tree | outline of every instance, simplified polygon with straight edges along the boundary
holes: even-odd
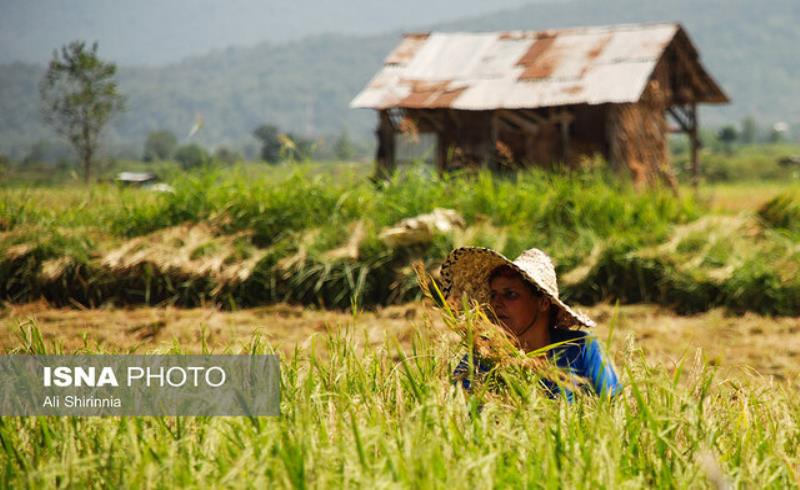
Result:
[[[40,92],[43,104],[43,114],[47,123],[68,140],[78,154],[83,167],[85,182],[89,182],[93,160],[97,150],[99,136],[106,124],[113,115],[124,110],[125,99],[118,91],[114,77],[116,73],[116,64],[99,60],[97,56],[98,45],[95,41],[89,50],[84,41],[74,41],[54,52],[46,73],[40,85]]]
[[[754,118],[749,116],[742,120],[742,128],[740,136],[740,141],[744,144],[751,144],[755,142],[757,137],[758,132],[758,128]]]
[[[273,125],[263,125],[254,130],[254,135],[261,143],[261,159],[270,163],[277,163],[281,157],[281,150],[282,146],[279,137],[280,133],[277,127]]]
[[[769,143],[779,143],[785,140],[785,138],[789,131],[789,125],[785,122],[780,121],[774,124],[770,132],[769,137]]]
[[[153,161],[170,159],[174,155],[177,145],[177,138],[173,133],[167,130],[159,130],[150,132],[145,143],[143,159],[148,162]]]
[[[337,159],[344,161],[351,160],[355,155],[356,151],[354,145],[350,139],[347,131],[344,129],[337,139],[334,145],[334,153]]]
[[[11,160],[4,154],[0,153],[0,178],[4,178],[10,169],[11,165]]]
[[[237,161],[242,160],[242,156],[237,152],[226,147],[222,146],[217,149],[214,153],[214,160],[224,164],[231,165],[235,164]]]
[[[732,149],[733,143],[735,143],[738,137],[737,131],[735,127],[729,125],[724,127],[720,129],[717,136],[718,140],[722,143],[725,152],[729,154],[732,153]]]
[[[310,159],[314,153],[315,145],[312,140],[290,133],[277,135],[281,146],[280,153],[282,159],[296,162]]]
[[[312,140],[290,133],[283,133],[275,126],[266,124],[257,128],[253,134],[261,143],[261,159],[269,163],[276,163],[282,160],[286,160],[299,161],[309,159],[313,154],[316,146]]]
[[[193,144],[183,145],[177,149],[174,157],[184,169],[189,169],[207,164],[210,160],[209,156],[204,148],[196,144],[192,143]]]
[[[53,141],[41,139],[35,142],[30,148],[26,155],[23,157],[22,162],[25,166],[35,163],[47,163],[52,164],[61,162],[65,162],[72,157],[72,150],[68,144],[62,141]]]

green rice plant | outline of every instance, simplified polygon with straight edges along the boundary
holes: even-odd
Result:
[[[774,262],[769,261],[769,255],[747,262],[735,271],[730,280],[725,283],[723,287],[728,299],[725,303],[737,311],[751,311],[768,314],[789,315],[796,315],[800,308],[800,280],[795,276],[787,280],[781,278],[774,266]]]
[[[774,228],[783,229],[794,232],[800,232],[800,198],[794,193],[783,193],[765,203],[758,211],[758,216],[766,226]]]
[[[5,249],[0,264],[0,296],[12,302],[25,302],[32,301],[39,297],[41,292],[36,281],[31,279],[36,277],[44,254],[41,249],[31,246],[22,245]]]
[[[605,300],[658,302],[685,313],[725,305],[793,314],[793,281],[782,276],[793,269],[793,200],[784,197],[762,208],[761,220],[767,227],[751,226],[738,217],[702,217],[703,207],[690,197],[677,198],[659,188],[638,194],[628,183],[599,172],[556,174],[533,169],[506,177],[486,172],[432,176],[416,172],[399,172],[389,181],[375,184],[355,175],[336,176],[301,166],[258,176],[248,169],[205,169],[173,179],[174,193],[155,194],[144,190],[99,186],[92,190],[61,189],[59,198],[49,197],[37,190],[2,189],[4,220],[14,227],[0,235],[0,251],[16,245],[34,247],[38,252],[24,260],[0,259],[5,299],[33,300],[44,292],[58,304],[104,304],[169,303],[187,306],[210,302],[230,308],[284,300],[337,308],[368,307],[420,298],[410,263],[420,258],[433,271],[453,247],[467,245],[491,246],[512,258],[532,245],[549,251],[560,275],[583,268],[582,280],[564,285],[565,295],[584,304]],[[132,245],[138,240],[177,235],[193,229],[190,223],[211,231],[205,244],[199,242],[177,272],[167,251],[135,268],[118,272],[103,259],[111,251],[126,248],[128,256],[143,252]],[[381,241],[379,232],[403,219],[430,212],[436,208],[451,208],[464,218],[466,229],[436,234],[429,243],[392,247]],[[731,286],[723,284],[744,262],[772,264],[777,261],[785,265],[774,275],[779,279],[763,302],[740,300],[760,293],[746,290],[759,284],[742,272]],[[59,280],[46,280],[45,268],[55,264],[79,264]],[[218,253],[224,272],[208,272]],[[361,236],[351,243],[357,223]],[[188,244],[174,243],[176,253]]]
[[[649,364],[634,346],[615,352],[626,389],[614,400],[581,395],[572,403],[547,398],[525,370],[507,371],[506,382],[484,392],[466,393],[448,379],[458,357],[458,347],[443,341],[440,333],[423,324],[419,333],[405,349],[392,342],[373,348],[346,324],[336,333],[320,335],[308,350],[297,349],[281,359],[281,416],[271,417],[0,417],[0,479],[6,487],[238,487],[305,488],[309,487],[478,488],[516,487],[584,488],[798,488],[799,403],[790,386],[746,372],[736,379],[723,379],[698,355],[672,367]],[[24,326],[17,353],[41,353],[58,351],[41,337],[33,323]],[[256,338],[250,344],[232,350],[257,354],[271,350]]]

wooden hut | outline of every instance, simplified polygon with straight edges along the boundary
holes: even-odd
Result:
[[[612,165],[629,167],[637,184],[664,180],[674,185],[668,154],[667,133],[679,131],[688,134],[692,150],[692,170],[696,181],[698,170],[698,103],[728,103],[728,98],[700,63],[698,52],[681,26],[673,23],[564,29],[536,32],[452,33],[407,34],[384,62],[384,67],[351,103],[353,108],[370,108],[378,111],[378,138],[377,163],[380,173],[390,173],[405,157],[402,150],[411,143],[427,147],[429,159],[440,171],[465,166],[485,166],[496,168],[559,164],[576,165],[587,158],[602,157]]]

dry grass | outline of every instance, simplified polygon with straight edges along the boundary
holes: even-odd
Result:
[[[249,342],[255,333],[288,355],[296,346],[307,348],[313,335],[346,328],[369,345],[379,346],[388,338],[395,338],[407,346],[415,331],[430,323],[445,335],[447,331],[438,315],[434,314],[422,303],[412,303],[356,314],[331,311],[321,311],[283,304],[231,312],[226,312],[211,308],[148,308],[93,310],[55,309],[40,303],[7,306],[0,314],[0,351],[5,352],[18,345],[17,335],[19,323],[35,318],[46,340],[60,342],[67,353],[87,347],[92,350],[149,352],[155,349],[167,349],[176,344],[190,352],[200,352],[203,335],[209,346],[219,352],[226,348],[237,350]],[[597,335],[607,343],[609,336],[609,323],[617,324],[611,338],[610,352],[621,352],[625,342],[641,348],[649,361],[671,368],[683,357],[694,358],[699,348],[709,363],[720,366],[723,375],[735,375],[751,368],[780,380],[795,381],[800,375],[800,318],[773,318],[750,314],[732,317],[721,308],[693,316],[678,316],[666,309],[649,305],[620,306],[613,321],[614,307],[604,304],[585,310],[598,321]]]
[[[314,333],[323,333],[352,323],[355,332],[372,344],[382,343],[388,333],[402,342],[408,341],[412,328],[412,321],[421,305],[394,306],[377,311],[360,313],[355,316],[335,311],[317,310],[282,304],[229,312],[209,307],[188,309],[176,308],[86,309],[50,308],[42,303],[32,303],[24,305],[8,305],[0,314],[0,351],[5,352],[19,344],[16,336],[19,324],[34,318],[46,341],[58,341],[68,353],[88,345],[91,350],[151,352],[155,349],[167,349],[177,343],[188,352],[200,352],[203,335],[208,346],[218,351],[228,347],[236,349],[248,343],[255,334],[288,354],[296,345],[305,346]]]

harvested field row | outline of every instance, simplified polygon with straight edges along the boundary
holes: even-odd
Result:
[[[420,259],[432,273],[452,248],[465,245],[488,246],[512,256],[534,245],[554,256],[566,299],[589,305],[600,301],[653,302],[686,314],[724,305],[734,310],[783,315],[800,315],[800,247],[795,223],[800,199],[787,193],[765,203],[757,214],[701,217],[700,208],[689,199],[680,200],[659,192],[637,194],[623,185],[588,176],[561,177],[534,173],[520,175],[515,183],[483,174],[473,177],[434,179],[406,176],[377,189],[352,181],[350,185],[297,175],[280,182],[248,182],[212,175],[195,177],[176,184],[177,194],[113,205],[112,188],[79,205],[95,220],[94,226],[70,211],[19,204],[20,197],[10,192],[0,210],[8,215],[6,231],[0,232],[0,299],[20,304],[44,298],[52,305],[88,307],[138,305],[215,306],[231,309],[287,302],[330,308],[373,307],[406,302],[419,298],[411,263]]]
[[[437,332],[455,343],[456,337],[448,334],[436,312],[418,301],[354,314],[329,311],[318,311],[282,304],[233,312],[226,312],[211,308],[146,308],[95,310],[55,309],[39,303],[6,306],[0,318],[0,351],[7,353],[19,345],[20,328],[36,324],[48,345],[58,344],[67,352],[93,351],[114,352],[167,352],[176,346],[188,353],[200,353],[203,343],[215,352],[243,350],[256,335],[288,357],[297,346],[306,351],[314,340],[347,329],[358,345],[378,348],[388,339],[395,339],[407,347],[414,335]],[[634,305],[615,308],[605,303],[586,310],[600,324],[594,332],[605,341],[611,336],[609,351],[617,354],[626,349],[640,349],[649,362],[673,369],[682,358],[691,359],[700,352],[706,362],[719,367],[723,376],[739,376],[751,370],[795,383],[800,382],[800,318],[770,318],[753,314],[733,315],[721,309],[690,316],[675,316],[672,312],[653,305]],[[609,324],[615,325],[613,333],[609,331]]]
[[[252,245],[246,232],[229,235],[217,234],[209,225],[202,223],[170,228],[128,241],[100,256],[84,261],[74,257],[49,258],[42,247],[19,245],[8,248],[0,266],[2,298],[15,302],[27,302],[43,298],[55,306],[76,305],[95,307],[103,305],[171,305],[189,307],[211,304],[226,308],[249,307],[285,301],[334,308],[347,308],[353,303],[368,307],[403,302],[419,298],[410,262],[424,259],[428,268],[435,271],[451,244],[464,243],[488,227],[484,224],[439,236],[448,246],[422,245],[387,250],[373,259],[354,258],[347,248],[359,250],[350,243],[310,258],[308,248],[313,245],[313,234],[297,237],[294,247],[261,249]],[[755,219],[740,217],[708,217],[674,229],[664,242],[639,249],[629,243],[613,240],[597,241],[591,253],[571,270],[562,270],[562,290],[565,297],[587,305],[609,300],[627,303],[652,302],[672,307],[681,314],[701,311],[718,306],[767,314],[800,315],[800,247],[791,239],[763,227]]]

